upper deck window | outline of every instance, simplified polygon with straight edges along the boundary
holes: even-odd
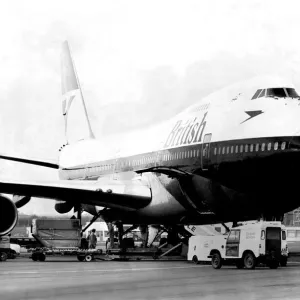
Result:
[[[283,98],[287,97],[287,96],[284,89],[282,88],[270,88],[268,89],[267,90],[267,97],[279,97]]]

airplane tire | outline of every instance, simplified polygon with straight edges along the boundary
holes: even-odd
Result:
[[[6,261],[7,259],[7,254],[4,252],[0,252],[0,261]]]
[[[243,262],[244,260],[244,265],[245,269],[254,269],[256,265],[256,259],[252,252],[247,252],[244,256]]]
[[[211,263],[213,268],[216,269],[220,269],[222,266],[222,259],[219,253],[214,253],[212,256],[212,258]]]

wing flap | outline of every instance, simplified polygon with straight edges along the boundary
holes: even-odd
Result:
[[[148,205],[151,201],[151,189],[146,185],[139,181],[125,181],[111,180],[99,182],[100,181],[81,181],[77,180],[71,181],[64,180],[56,181],[22,181],[0,180],[0,192],[6,194],[15,194],[33,197],[67,201],[76,204],[88,204],[112,208],[116,208],[130,210],[134,210],[142,208]]]

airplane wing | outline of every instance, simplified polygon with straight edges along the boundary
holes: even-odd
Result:
[[[41,166],[50,168],[59,169],[59,167],[58,163],[51,161],[43,161],[29,158],[25,158],[16,156],[11,156],[0,154],[0,159],[2,159],[19,162],[26,163],[28,164]]]
[[[50,181],[20,181],[4,180],[0,179],[0,192],[4,194],[15,194],[19,195],[65,201],[75,204],[87,204],[112,208],[117,208],[125,210],[135,210],[147,206],[151,200],[151,188],[138,180],[126,181],[111,180],[91,181],[68,180]]]

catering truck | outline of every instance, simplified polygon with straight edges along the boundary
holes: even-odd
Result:
[[[286,240],[286,234],[284,226],[279,222],[266,222],[260,221],[239,226],[232,228],[228,234],[212,236],[192,236],[189,241],[188,259],[196,263],[211,261],[212,267],[216,269],[221,268],[223,264],[235,264],[239,268],[254,269],[257,265],[261,263],[266,265],[275,270],[279,265],[286,266],[288,255],[288,250]]]

